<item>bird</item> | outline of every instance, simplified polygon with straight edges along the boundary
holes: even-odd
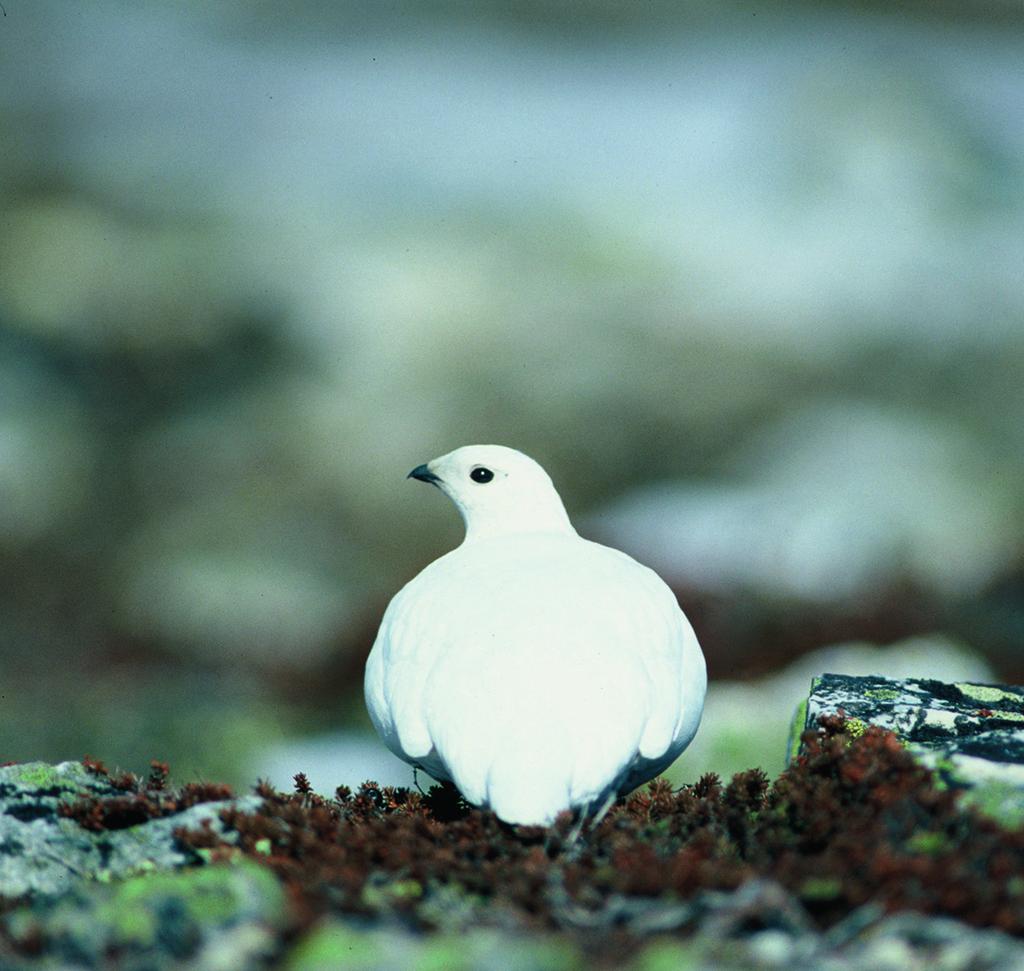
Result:
[[[464,542],[426,566],[390,600],[366,663],[364,693],[371,722],[390,752],[439,781],[453,783],[468,803],[493,811],[500,820],[513,825],[548,826],[566,809],[596,823],[617,798],[658,775],[678,757],[698,731],[706,692],[706,662],[692,627],[669,587],[655,572],[623,552],[583,538],[575,530],[551,479],[539,463],[515,449],[498,445],[468,445],[414,468],[407,477],[434,485],[453,501],[465,524]]]

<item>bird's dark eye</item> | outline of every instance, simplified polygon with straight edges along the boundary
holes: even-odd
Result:
[[[481,484],[487,483],[493,480],[494,476],[493,471],[485,467],[479,466],[472,469],[470,473],[470,478],[475,482]]]

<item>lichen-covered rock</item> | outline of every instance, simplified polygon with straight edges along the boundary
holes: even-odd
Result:
[[[837,674],[825,674],[813,680],[806,706],[795,720],[791,751],[798,751],[800,733],[817,725],[821,715],[844,714],[849,731],[862,731],[869,723],[895,732],[909,749],[947,785],[963,791],[963,799],[1007,825],[1024,824],[1024,688],[963,682],[950,684],[921,678],[891,680],[880,677],[855,677]]]
[[[954,638],[938,633],[911,637],[883,646],[866,643],[843,643],[826,646],[796,659],[784,669],[754,680],[714,680],[709,684],[701,730],[681,758],[666,771],[666,775],[676,786],[711,771],[725,779],[756,764],[773,777],[785,768],[786,752],[779,741],[787,735],[794,706],[806,701],[810,680],[823,671],[839,671],[855,675],[881,675],[888,678],[928,677],[951,682],[971,681],[991,682],[997,677],[984,658]],[[804,723],[802,714],[796,732],[796,743]],[[281,771],[277,773],[283,784],[290,777]]]
[[[297,942],[282,966],[287,971],[404,971],[409,968],[442,968],[446,971],[581,971],[611,967],[640,971],[790,971],[794,968],[812,968],[816,971],[894,971],[935,966],[943,971],[1018,971],[1024,964],[1024,944],[998,932],[974,929],[954,920],[910,914],[882,918],[877,912],[857,912],[827,934],[808,927],[754,925],[775,915],[757,908],[761,897],[786,895],[777,886],[756,883],[733,894],[705,894],[699,907],[706,921],[688,938],[661,936],[649,943],[638,945],[630,957],[598,959],[585,953],[573,939],[554,934],[530,935],[488,928],[425,936],[389,929],[369,929],[331,918],[323,922]]]
[[[186,852],[175,842],[172,832],[180,827],[193,829],[211,826],[216,833],[222,829],[218,814],[229,804],[251,809],[260,803],[254,796],[230,801],[200,801],[177,812],[169,799],[164,813],[156,818],[140,819],[137,823],[107,827],[87,828],[66,814],[69,805],[120,805],[135,797],[127,794],[126,783],[76,761],[53,765],[35,762],[0,767],[0,898],[51,897],[66,893],[83,880],[109,880],[139,873],[174,869],[187,862]]]
[[[43,898],[4,917],[3,936],[17,949],[32,949],[32,941],[38,942],[42,966],[70,968],[168,969],[187,968],[193,971],[236,971],[264,964],[265,959],[279,948],[278,935],[286,920],[285,894],[271,872],[255,863],[241,858],[231,863],[159,873],[150,873],[107,884],[80,884],[60,898]],[[37,962],[19,961],[0,951],[0,968],[38,967]]]
[[[570,971],[612,967],[640,971],[782,971],[803,967],[822,971],[894,971],[935,966],[943,971],[1017,971],[1024,966],[1024,944],[1003,933],[973,928],[953,919],[911,914],[884,916],[878,907],[862,907],[825,933],[810,924],[796,899],[775,882],[754,880],[733,893],[702,893],[693,902],[672,904],[678,920],[648,930],[654,939],[644,944],[642,937],[630,955],[589,955],[572,937],[552,934],[529,935],[490,927],[477,927],[425,936],[387,928],[369,928],[333,918],[323,921],[297,942],[284,961],[285,971],[331,971],[342,967],[356,971],[404,971],[408,968],[443,968],[447,971]],[[683,938],[666,935],[684,925],[693,931]]]

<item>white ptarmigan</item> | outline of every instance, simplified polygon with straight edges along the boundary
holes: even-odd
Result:
[[[467,526],[463,543],[425,568],[389,604],[365,669],[365,699],[372,722],[390,751],[439,780],[451,780],[471,804],[491,808],[503,821],[520,824],[548,825],[561,810],[579,808],[590,813],[662,771],[683,751],[698,730],[706,689],[705,663],[696,636],[668,586],[652,571],[621,552],[579,537],[547,473],[531,458],[504,446],[476,445],[460,448],[413,470],[408,476],[435,484],[455,502]]]

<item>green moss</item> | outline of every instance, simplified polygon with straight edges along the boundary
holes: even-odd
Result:
[[[466,938],[458,935],[447,935],[434,939],[425,945],[414,966],[416,971],[470,971],[471,965]]]
[[[963,792],[961,798],[964,803],[973,807],[1008,828],[1024,827],[1024,794],[1019,787],[1010,783],[991,780],[977,784]]]
[[[355,930],[338,921],[330,921],[324,923],[302,938],[292,951],[285,965],[286,971],[331,971],[342,968],[353,971],[374,969],[382,966],[384,957],[379,940],[373,935]]]
[[[919,763],[932,771],[933,775],[933,783],[937,789],[944,790],[952,788],[958,790],[973,784],[972,780],[965,777],[959,770],[955,762],[941,752],[924,746],[918,743],[904,743],[904,747],[912,754]]]
[[[113,940],[123,945],[152,946],[159,923],[159,913],[171,900],[180,906],[186,918],[201,926],[221,926],[256,911],[256,919],[274,924],[284,912],[285,898],[277,880],[267,869],[245,860],[238,863],[165,873],[148,873],[112,886],[112,895],[95,911],[98,924],[109,926]]]
[[[807,714],[808,702],[805,697],[796,708],[790,726],[787,765],[793,763],[799,754],[800,744],[800,738],[805,728]]]
[[[284,964],[286,971],[371,971],[384,967],[401,967],[416,971],[469,971],[482,967],[508,968],[512,971],[580,971],[584,966],[578,948],[567,939],[553,935],[528,936],[488,930],[478,930],[468,933],[442,933],[426,937],[398,932],[363,931],[336,919],[322,924],[304,937],[295,947]],[[677,964],[650,965],[651,971],[664,967],[679,971],[690,966]]]
[[[799,888],[799,895],[803,900],[818,901],[832,900],[838,898],[842,892],[842,884],[839,878],[833,877],[818,877],[805,880]]]
[[[363,889],[361,897],[363,903],[374,910],[385,909],[399,901],[418,899],[423,896],[423,886],[415,879],[400,879],[382,884],[367,884]]]
[[[661,941],[646,947],[630,966],[631,971],[691,971],[698,968],[707,967],[701,959],[696,947],[692,944],[669,941]]]
[[[391,893],[395,898],[402,899],[417,899],[423,896],[423,888],[419,881],[411,879],[394,882],[390,888]]]
[[[932,855],[940,853],[951,848],[952,844],[944,833],[931,831],[933,832],[920,832],[913,835],[906,845],[911,852]]]
[[[953,685],[964,695],[976,701],[988,704],[1009,701],[1020,703],[1022,700],[1021,696],[993,686],[964,683],[957,683]]]
[[[154,911],[145,907],[134,906],[126,909],[105,912],[101,909],[97,915],[102,926],[107,926],[112,939],[122,946],[133,945],[146,949],[155,946],[158,927],[158,918]]]

